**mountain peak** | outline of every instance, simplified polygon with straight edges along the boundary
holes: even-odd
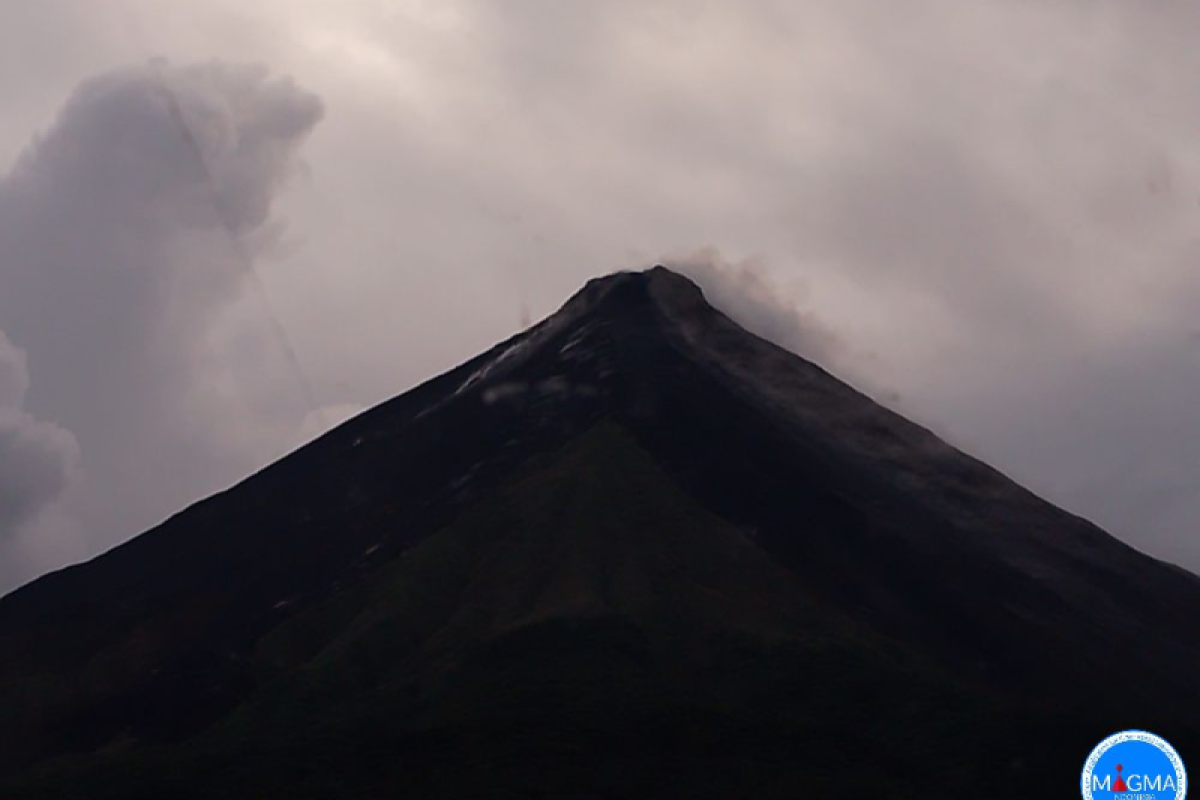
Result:
[[[986,777],[1022,758],[1028,774],[1046,776],[1087,751],[1114,720],[1095,702],[1117,685],[1140,725],[1195,734],[1200,579],[1155,561],[1026,491],[1004,476],[874,402],[819,367],[744,330],[706,301],[688,278],[661,266],[591,280],[553,315],[503,343],[342,425],[227,491],[79,567],[46,577],[0,600],[0,795],[8,778],[36,762],[76,753],[62,761],[73,793],[47,783],[45,796],[96,796],[85,781],[153,780],[143,796],[178,796],[181,785],[197,796],[229,795],[211,769],[213,754],[273,787],[292,785],[268,765],[339,764],[337,776],[384,782],[359,786],[358,795],[387,796],[392,775],[415,776],[421,796],[473,796],[438,782],[477,775],[486,785],[514,742],[536,742],[527,763],[554,763],[566,775],[625,774],[633,754],[701,776],[715,748],[734,747],[730,762],[763,770],[761,783],[716,789],[699,781],[684,794],[769,795],[790,768],[824,775],[863,774],[862,751],[921,764],[931,751]],[[930,776],[928,785],[886,764],[857,788],[863,796],[964,796],[982,784],[955,782],[963,767]],[[569,781],[554,787],[529,774],[513,796],[580,788]],[[813,763],[812,746],[836,731],[852,731],[854,743],[832,742]],[[821,784],[821,796],[845,796],[845,787]],[[618,794],[649,797],[645,785]]]
[[[688,278],[659,263],[650,268],[640,271],[622,270],[590,280],[564,304],[556,316],[562,315],[571,319],[603,306],[635,308],[648,303],[677,302],[701,303],[707,306],[701,288]]]

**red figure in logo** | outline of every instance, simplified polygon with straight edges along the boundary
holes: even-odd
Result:
[[[1123,792],[1127,791],[1127,788],[1120,773],[1123,768],[1119,763],[1116,767],[1118,774],[1115,782],[1112,788],[1112,792]]]

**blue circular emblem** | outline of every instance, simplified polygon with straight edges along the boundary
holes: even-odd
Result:
[[[1154,734],[1137,730],[1128,730],[1109,736],[1094,748],[1085,763],[1081,778],[1082,797],[1086,800],[1182,800],[1186,797],[1187,777],[1182,759],[1170,744]]]

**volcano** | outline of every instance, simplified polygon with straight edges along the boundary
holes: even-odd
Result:
[[[1047,502],[801,358],[744,330],[709,304],[690,280],[658,266],[592,280],[551,317],[469,361],[353,419],[252,477],[90,562],[50,574],[0,600],[0,796],[7,798],[696,797],[1070,797],[1089,749],[1114,730],[1141,727],[1169,739],[1184,756],[1200,752],[1200,578],[1152,558]]]

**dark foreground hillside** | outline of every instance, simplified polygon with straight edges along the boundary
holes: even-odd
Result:
[[[43,579],[0,601],[0,796],[57,798],[360,797],[1071,797],[1091,746],[1116,729],[1145,727],[1170,739],[1185,757],[1199,751],[1200,580],[1145,556],[1040,500],[798,358],[749,335],[712,309],[687,280],[660,269],[594,281],[546,323],[344,426],[264,472],[95,561]]]

